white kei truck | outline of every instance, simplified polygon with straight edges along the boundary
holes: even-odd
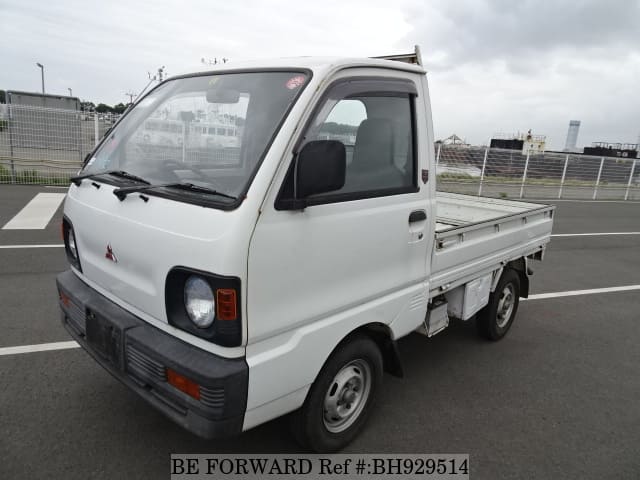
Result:
[[[481,335],[493,341],[502,338],[512,326],[520,298],[529,295],[530,260],[541,260],[552,231],[554,206],[436,191],[436,162],[427,78],[417,54],[382,58],[295,58],[229,65],[165,80],[138,101],[105,136],[73,179],[65,202],[62,230],[70,269],[56,277],[63,323],[70,334],[101,366],[169,418],[200,437],[215,438],[240,433],[289,412],[294,437],[310,451],[327,452],[340,450],[358,434],[372,409],[385,373],[403,375],[397,340],[415,331],[429,338],[447,327],[451,319],[474,320]],[[198,124],[235,124],[237,140],[233,149],[194,138]],[[157,145],[141,140],[147,120],[185,123],[175,134],[193,136]]]

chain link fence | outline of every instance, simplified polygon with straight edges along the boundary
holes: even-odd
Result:
[[[521,151],[490,148],[446,145],[438,145],[436,149],[438,190],[452,192],[508,198],[633,200],[640,200],[640,160],[636,159],[609,157],[600,157],[552,152],[523,154]]]
[[[3,109],[0,113],[0,183],[65,185],[69,184],[69,177],[74,175],[81,167],[85,157],[117,119],[118,115],[47,108],[23,105],[3,105]]]
[[[518,198],[640,200],[640,160],[624,158],[602,157],[551,152],[524,154],[520,151],[453,145],[437,145],[436,155],[438,190],[495,197]],[[70,177],[78,172],[85,157],[117,120],[118,115],[55,109],[21,105],[3,105],[0,114],[0,183],[68,185]]]

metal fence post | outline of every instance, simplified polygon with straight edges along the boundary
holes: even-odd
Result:
[[[484,155],[480,181],[478,193],[478,197],[482,195],[482,191],[483,183],[485,172],[488,154],[489,147],[486,147]]]
[[[14,184],[16,183],[16,176],[14,160],[13,132],[13,119],[12,112],[10,103],[9,105],[8,103],[7,108],[8,115],[7,126],[9,137],[10,156],[11,160],[10,159],[11,173],[11,183]]]
[[[525,166],[523,174],[520,192],[519,198],[521,199],[523,198],[524,190],[529,162],[530,155],[530,151],[527,151]]]
[[[600,165],[596,182],[592,199],[595,200],[597,196],[597,192],[603,168],[604,161],[604,157],[601,157],[601,161]]]
[[[441,142],[438,146],[438,148],[436,156],[436,166],[438,166],[441,152],[442,146]],[[437,176],[437,171],[436,174]]]
[[[558,199],[560,199],[562,195],[563,188],[565,180],[567,168],[568,166],[569,156],[567,153],[565,161],[561,180],[560,185],[558,196]]]
[[[631,170],[625,194],[624,200],[627,200],[631,184],[632,184],[633,177],[636,165],[637,160],[634,159],[633,161]]]
[[[97,112],[94,112],[94,129],[95,143],[96,147],[99,142],[99,121],[98,117]]]

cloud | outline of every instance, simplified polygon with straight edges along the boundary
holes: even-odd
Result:
[[[0,88],[39,91],[40,77],[35,62],[44,63],[47,91],[65,94],[69,86],[80,98],[109,103],[124,101],[126,91],[139,92],[148,81],[147,73],[165,65],[169,74],[200,67],[200,58],[230,58],[232,62],[241,59],[304,55],[332,55],[365,56],[407,51],[420,43],[429,74],[436,136],[445,137],[455,132],[476,144],[485,142],[495,132],[533,129],[537,133],[549,135],[551,147],[562,148],[569,119],[583,120],[578,144],[601,140],[634,142],[640,129],[640,97],[635,90],[640,69],[640,0],[603,2],[591,0],[569,2],[555,1],[402,0],[394,2],[379,0],[296,2],[290,0],[227,2],[207,0],[181,1],[91,2],[71,0],[44,3],[38,0],[0,1],[0,37],[4,39],[0,46]]]

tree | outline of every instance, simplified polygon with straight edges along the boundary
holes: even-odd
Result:
[[[109,113],[113,111],[112,107],[108,105],[103,103],[99,103],[95,108],[96,112],[101,113]]]
[[[112,112],[118,114],[122,114],[128,107],[128,106],[122,103],[118,103],[112,108]]]
[[[91,112],[95,110],[96,108],[95,104],[93,102],[87,101],[81,101],[81,110],[87,112]]]

